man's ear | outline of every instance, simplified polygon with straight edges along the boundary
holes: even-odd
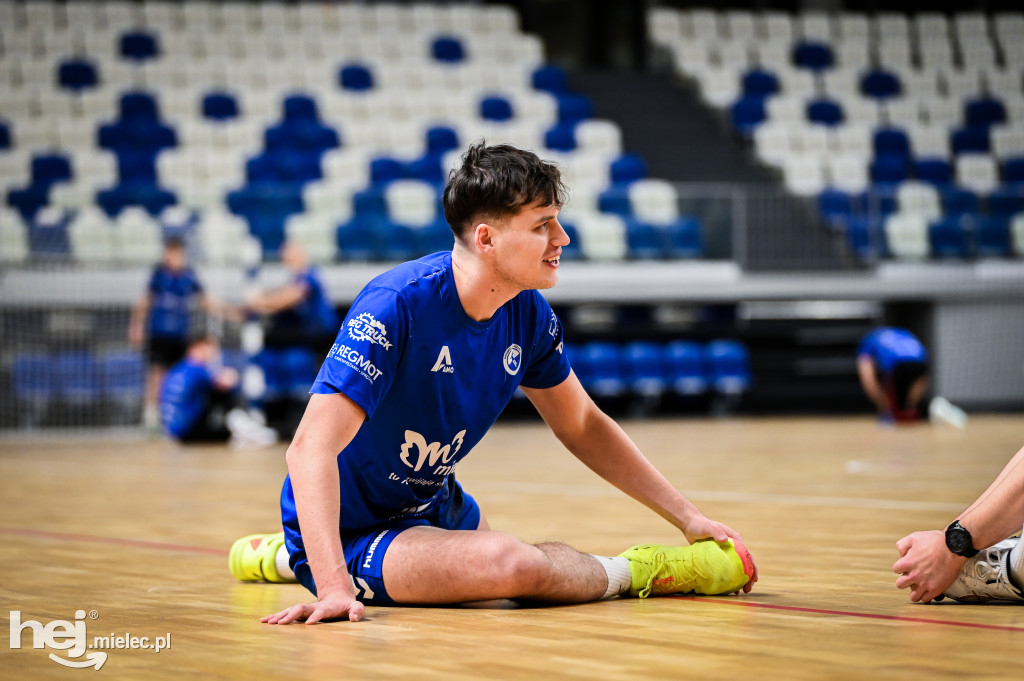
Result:
[[[482,222],[476,225],[474,229],[474,244],[479,251],[484,252],[491,250],[494,246],[494,238],[496,234],[496,229],[488,223]]]

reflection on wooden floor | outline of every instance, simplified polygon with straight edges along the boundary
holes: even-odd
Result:
[[[159,440],[76,440],[0,442],[0,620],[6,636],[11,610],[43,625],[84,612],[89,642],[96,636],[172,637],[167,650],[110,650],[100,673],[106,678],[210,678],[313,677],[325,679],[557,678],[586,679],[781,678],[1011,678],[1019,676],[1024,639],[1024,606],[913,605],[894,585],[895,540],[914,529],[937,528],[974,499],[1024,441],[1020,416],[979,416],[963,431],[927,425],[885,429],[868,418],[632,421],[623,425],[655,462],[710,515],[743,532],[763,575],[754,593],[744,597],[620,600],[579,606],[532,609],[371,608],[364,623],[274,627],[259,624],[257,617],[307,597],[299,585],[236,584],[226,570],[226,549],[239,535],[278,527],[277,496],[285,470],[282,447],[254,452],[219,447],[183,449]],[[596,478],[565,452],[542,425],[530,423],[498,426],[459,469],[460,480],[482,504],[492,526],[534,541],[559,539],[589,552],[614,555],[638,541],[679,542],[674,528]],[[22,649],[0,648],[3,678],[32,679],[93,672],[64,669],[47,654],[68,660],[68,650],[32,649],[32,629],[22,631]]]

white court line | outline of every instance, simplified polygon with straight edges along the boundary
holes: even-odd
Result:
[[[942,502],[802,495],[753,493],[699,490],[683,490],[687,497],[694,501],[704,501],[788,505],[820,507],[836,507],[859,508],[901,511],[928,511],[957,513],[967,508],[962,504]],[[478,481],[466,485],[471,495],[476,488],[497,492],[512,491],[516,493],[560,496],[605,498],[617,496],[622,492],[611,486],[587,486],[516,482]]]

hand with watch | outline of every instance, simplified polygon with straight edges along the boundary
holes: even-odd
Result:
[[[901,576],[896,580],[896,586],[901,589],[910,587],[910,601],[927,603],[939,596],[954,582],[968,558],[977,554],[970,532],[956,520],[944,530],[924,531],[912,533],[898,542],[897,547],[901,557],[893,566],[893,571]]]

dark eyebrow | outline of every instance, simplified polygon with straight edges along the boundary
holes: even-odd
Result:
[[[557,218],[557,214],[553,214],[555,215],[550,215],[542,217],[537,219],[534,224],[538,226],[542,224],[550,221]]]

